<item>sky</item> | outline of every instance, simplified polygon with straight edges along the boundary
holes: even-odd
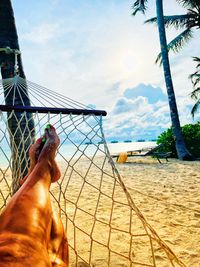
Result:
[[[144,24],[144,20],[155,16],[155,1],[150,0],[147,15],[138,14],[135,18],[131,14],[133,1],[123,0],[44,0],[40,1],[24,0],[12,0],[25,72],[28,80],[35,82],[82,103],[108,112],[108,116],[104,120],[104,131],[108,140],[121,140],[154,139],[163,131],[171,125],[168,105],[162,69],[154,63],[159,50],[159,40],[156,26]],[[193,122],[190,112],[193,103],[189,95],[193,87],[188,77],[195,69],[195,65],[192,61],[192,56],[199,56],[199,33],[195,33],[192,41],[178,54],[170,56],[171,67],[181,124],[192,123],[200,119],[199,115]],[[167,0],[164,7],[165,14],[182,14],[186,11],[173,0]],[[179,33],[174,30],[168,30],[167,35],[168,41]]]

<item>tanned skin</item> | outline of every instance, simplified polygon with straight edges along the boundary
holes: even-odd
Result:
[[[52,211],[52,208],[49,191],[51,183],[57,181],[60,177],[60,171],[55,161],[55,154],[60,141],[53,126],[49,125],[45,130],[44,136],[38,139],[35,144],[31,147],[29,154],[30,160],[30,167],[28,175],[21,182],[22,186],[11,199],[6,207],[0,216],[0,267],[53,267],[68,267],[68,246],[62,223],[59,215]],[[45,137],[45,143],[41,150],[42,142]]]

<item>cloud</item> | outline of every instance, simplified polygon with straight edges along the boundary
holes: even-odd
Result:
[[[139,84],[141,85],[132,88],[124,90],[123,96],[119,97],[111,108],[109,114],[108,118],[105,120],[104,127],[106,134],[107,139],[110,140],[115,139],[121,141],[128,139],[135,140],[140,139],[149,140],[157,138],[162,132],[171,126],[171,121],[170,116],[169,105],[166,96],[162,91],[160,87],[155,89],[155,86],[149,85],[148,86]],[[178,97],[177,101],[180,119],[182,125],[190,123],[193,123],[191,115],[192,99],[183,97]],[[147,95],[154,90],[160,92],[160,97],[153,93],[150,97],[141,96],[148,87]],[[200,119],[200,116],[197,116],[195,120]]]
[[[26,33],[22,35],[22,38],[26,41],[27,41],[40,45],[44,45],[48,43],[50,41],[57,38],[59,34],[59,31],[60,25],[55,23],[44,23],[41,25],[39,25],[32,28],[31,31]]]
[[[152,85],[139,84],[139,85],[133,88],[129,88],[125,90],[123,94],[126,98],[133,99],[139,96],[143,96],[147,98],[149,103],[151,103],[152,104],[157,102],[158,101],[166,101],[167,99],[166,95],[163,92],[161,88],[152,86]]]
[[[146,105],[146,107],[148,106],[148,102],[146,98],[142,96],[140,96],[133,100],[127,99],[126,97],[120,98],[119,98],[114,107],[112,113],[115,114],[119,114],[123,113],[132,112],[142,113],[143,110]],[[147,111],[146,109],[145,107],[145,111]]]
[[[167,125],[169,118],[166,108],[168,102],[160,101],[155,96],[155,99],[151,98],[151,101],[156,104],[150,103],[148,98],[141,95],[146,87],[145,85],[143,86],[141,85],[134,88],[125,90],[122,97],[118,98],[108,114],[110,114],[105,123],[106,135],[108,139],[115,138],[119,140],[130,139],[134,140],[142,138],[147,139],[155,138]],[[148,90],[154,90],[154,86],[148,85]],[[137,92],[137,97],[135,93],[133,98],[132,92],[135,88]],[[158,112],[162,110],[166,112]]]
[[[57,5],[62,1],[60,0],[51,0],[51,4],[56,6]]]

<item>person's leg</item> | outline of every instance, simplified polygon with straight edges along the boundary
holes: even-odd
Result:
[[[67,239],[62,222],[60,215],[53,208],[52,223],[50,237],[50,239],[48,245],[48,251],[50,258],[52,266],[53,267],[67,267],[69,263],[69,258],[68,243]]]
[[[68,247],[68,243],[67,239],[62,222],[62,221],[58,213],[55,209],[52,209],[52,222],[51,227],[50,238],[48,242],[48,252],[52,266],[53,267],[67,267],[69,263]],[[33,170],[37,162],[38,158],[39,155],[41,151],[41,147],[40,140],[37,141],[31,148],[29,151],[30,163],[30,169],[29,167],[28,175],[22,179],[21,180],[21,185],[24,183]],[[53,167],[54,170],[52,174],[55,175],[53,176],[58,176],[57,172],[59,172],[59,169],[55,161],[55,163]],[[41,137],[42,141],[45,138]],[[53,177],[54,181],[57,178]]]
[[[51,266],[47,250],[47,246],[50,236],[52,221],[52,210],[49,192],[49,188],[52,181],[51,178],[52,176],[54,181],[60,177],[60,173],[55,174],[54,171],[55,156],[56,150],[59,144],[59,139],[54,128],[51,126],[45,130],[45,135],[46,141],[38,159],[37,163],[28,177],[20,189],[14,195],[0,216],[0,266],[7,266],[13,262],[18,262],[18,266]],[[37,142],[41,142],[41,138],[40,140]]]

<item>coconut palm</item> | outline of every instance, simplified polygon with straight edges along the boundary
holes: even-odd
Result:
[[[13,187],[14,193],[18,187],[18,180],[20,175],[28,173],[27,172],[28,165],[27,161],[28,157],[27,158],[28,149],[33,140],[34,136],[34,123],[32,118],[32,114],[28,113],[26,115],[21,113],[8,112],[7,116],[8,118],[8,126],[10,135],[10,139],[12,154],[12,158],[13,180],[14,178]],[[19,50],[19,46],[18,39],[13,10],[12,7],[11,0],[1,0],[0,4],[0,62],[2,79],[13,78],[15,74],[15,56],[12,50]],[[5,104],[10,106],[14,105],[23,106],[21,105],[30,106],[30,101],[28,95],[27,88],[23,88],[23,91],[10,90],[10,94],[6,93],[6,88],[4,88]],[[25,75],[24,73],[20,55],[18,55],[19,67],[19,75],[25,79]],[[11,53],[7,53],[10,51]]]
[[[169,52],[179,52],[187,42],[191,40],[193,36],[193,31],[197,29],[200,29],[200,1],[198,0],[175,0],[178,2],[182,4],[187,10],[186,14],[178,15],[164,16],[164,23],[166,28],[173,27],[178,30],[183,29],[183,31],[171,41],[168,43],[167,47]],[[146,20],[145,23],[157,23],[157,17],[153,17],[153,18]],[[160,53],[156,59],[156,63],[160,61],[162,58]]]
[[[170,112],[172,124],[172,129],[176,145],[176,148],[179,159],[184,160],[189,160],[193,158],[186,148],[184,140],[182,135],[179,118],[174,91],[169,62],[167,45],[165,29],[164,23],[163,8],[163,4],[162,0],[156,0],[156,11],[157,15],[158,27],[160,42],[163,65],[164,74],[168,97]],[[147,0],[138,0],[134,2],[133,9],[133,15],[136,15],[139,11],[144,13],[146,11],[147,5]]]
[[[196,72],[190,75],[190,79],[191,78],[194,90],[193,91],[191,94],[191,96],[195,101],[196,102],[193,107],[191,113],[194,119],[194,116],[198,109],[200,105],[200,58],[198,57],[194,57],[193,59],[196,63],[197,61],[197,67],[196,65],[197,70]]]

